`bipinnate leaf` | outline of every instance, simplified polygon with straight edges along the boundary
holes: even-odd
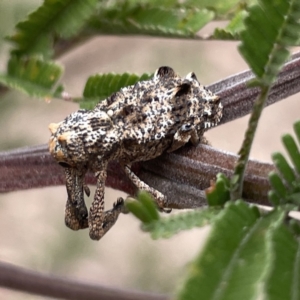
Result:
[[[261,85],[270,85],[274,80],[279,70],[289,55],[288,46],[292,46],[297,44],[299,38],[300,30],[299,15],[300,17],[300,2],[297,0],[283,0],[277,1],[263,0],[259,0],[257,5],[250,7],[248,16],[245,20],[245,29],[241,34],[241,44],[239,48],[240,52],[255,74]]]
[[[8,63],[7,74],[0,74],[0,82],[7,86],[21,91],[29,95],[34,97],[38,97],[51,98],[57,96],[62,90],[62,86],[56,87],[57,83],[62,74],[63,70],[62,66],[58,64],[51,62],[45,61],[41,59],[33,57],[29,58],[22,58],[12,57]]]
[[[85,22],[95,11],[98,0],[45,0],[43,4],[35,11],[28,16],[27,20],[19,22],[16,26],[16,32],[7,39],[15,43],[15,47],[12,52],[19,56],[23,55],[42,54],[46,57],[51,55],[53,39],[56,37],[68,38],[77,33],[79,29],[83,26]]]
[[[134,85],[136,82],[149,79],[152,75],[144,73],[140,76],[133,74],[126,73],[120,74],[109,73],[107,74],[97,74],[89,77],[86,83],[83,94],[84,100],[80,103],[80,107],[83,108],[90,109],[94,107],[98,102],[106,98],[111,95],[115,92],[119,91],[123,87],[125,87],[130,85]]]
[[[275,210],[267,215],[261,216],[256,208],[249,206],[244,202],[240,201],[232,203],[227,203],[224,210],[215,219],[212,226],[211,232],[204,248],[190,267],[188,278],[183,288],[176,299],[185,300],[196,300],[200,299],[215,300],[233,300],[268,299],[265,293],[274,284],[269,281],[272,273],[274,260],[275,255],[285,255],[277,250],[272,239],[274,236],[274,228],[282,225],[286,213],[280,209]]]

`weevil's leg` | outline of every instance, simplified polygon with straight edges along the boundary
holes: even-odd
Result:
[[[88,227],[88,212],[84,200],[84,196],[83,191],[84,189],[88,195],[88,189],[84,182],[84,176],[85,172],[78,172],[78,170],[69,168],[65,169],[67,194],[68,196],[65,211],[65,222],[66,226],[73,230],[83,229]]]
[[[167,204],[167,198],[162,193],[151,187],[141,180],[138,176],[134,174],[128,165],[124,165],[124,170],[126,174],[136,187],[141,190],[144,190],[151,194],[155,200],[159,209],[164,212],[169,213],[173,210],[169,208],[166,208]]]
[[[193,145],[195,145],[199,144],[200,140],[199,136],[196,130],[194,130],[196,129],[192,130],[190,134],[191,136],[190,140]]]
[[[173,139],[171,147],[167,150],[168,153],[172,152],[178,149],[183,146],[190,141],[195,145],[199,143],[199,137],[196,130],[188,124],[184,124],[175,134]]]
[[[66,203],[65,214],[65,222],[66,226],[73,230],[78,230],[88,228],[88,218],[82,219],[83,218],[78,218],[78,211],[76,207],[69,199],[69,196]]]
[[[114,225],[117,220],[120,213],[125,213],[126,211],[124,204],[124,199],[120,198],[113,204],[113,209],[104,212],[104,194],[106,175],[106,167],[100,171],[96,173],[97,179],[97,185],[93,203],[90,209],[89,220],[89,232],[91,239],[96,240],[101,239],[108,230]]]

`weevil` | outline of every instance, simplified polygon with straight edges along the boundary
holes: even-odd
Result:
[[[90,237],[95,240],[99,240],[115,223],[120,213],[126,213],[123,198],[118,199],[111,210],[105,211],[104,206],[104,195],[107,164],[113,160],[118,161],[123,168],[126,174],[138,188],[148,191],[155,199],[159,208],[163,210],[166,204],[166,198],[163,194],[149,186],[138,178],[131,170],[131,164],[135,162],[150,160],[160,155],[164,152],[172,152],[189,142],[195,145],[200,142],[205,131],[209,128],[217,125],[222,117],[222,105],[218,96],[214,94],[199,83],[194,73],[190,73],[184,77],[177,75],[172,68],[163,66],[159,68],[151,79],[138,82],[134,85],[123,88],[98,104],[91,110],[81,109],[71,114],[59,123],[51,123],[49,127],[51,134],[49,145],[50,153],[54,158],[65,170],[67,194],[68,195],[65,213],[65,222],[68,227],[74,230],[89,228]],[[88,170],[94,172],[97,182],[94,198],[89,213],[84,200],[84,193],[91,194],[85,182],[85,175]]]

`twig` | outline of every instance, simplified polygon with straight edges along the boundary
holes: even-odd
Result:
[[[169,298],[165,295],[154,294],[110,288],[98,285],[92,285],[77,281],[68,279],[61,277],[37,272],[29,270],[6,263],[0,261],[0,286],[11,289],[34,294],[49,297],[60,299],[81,300],[162,300],[166,300]]]
[[[169,200],[169,207],[176,208],[192,208],[202,206],[205,200],[203,190],[210,185],[210,180],[214,179],[217,173],[222,172],[227,175],[231,175],[237,156],[223,151],[218,150],[206,145],[200,145],[197,147],[187,146],[171,154],[165,154],[153,160],[139,164],[135,164],[133,170],[145,181],[167,195]],[[64,174],[61,167],[55,162],[49,154],[46,145],[42,145],[34,148],[30,147],[0,154],[0,192],[4,192],[16,190],[41,187],[64,184]],[[267,193],[269,186],[267,179],[267,174],[273,169],[273,165],[254,161],[250,161],[247,175],[245,181],[245,187],[244,194],[246,200],[253,201],[258,198],[258,203],[267,204]],[[122,169],[117,162],[110,162],[108,169],[108,177],[105,185],[133,194],[135,192],[135,188],[129,179],[123,174]],[[88,173],[87,178],[87,184],[96,184],[95,178],[92,173]]]

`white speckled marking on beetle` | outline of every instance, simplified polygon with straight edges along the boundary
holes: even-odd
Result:
[[[117,160],[124,168],[125,173],[138,188],[146,190],[152,194],[160,209],[164,209],[166,199],[163,194],[150,187],[139,179],[129,168],[133,162],[149,160],[160,155],[165,151],[172,152],[190,141],[195,145],[200,141],[205,130],[218,124],[222,116],[222,106],[219,98],[200,84],[194,73],[190,73],[185,77],[181,78],[169,67],[161,67],[155,73],[152,79],[139,82],[134,85],[123,88],[98,104],[93,110],[79,110],[65,118],[65,120],[57,124],[53,123],[49,125],[51,135],[49,143],[50,152],[57,162],[65,168],[66,186],[68,195],[65,214],[65,224],[73,230],[77,230],[89,227],[91,239],[99,240],[113,225],[121,212],[125,212],[124,201],[120,197],[109,212],[104,210],[104,194],[107,163],[112,160]],[[84,181],[87,170],[92,170],[97,178],[97,184],[93,202],[89,214],[84,201],[84,191],[88,196],[90,192]]]

